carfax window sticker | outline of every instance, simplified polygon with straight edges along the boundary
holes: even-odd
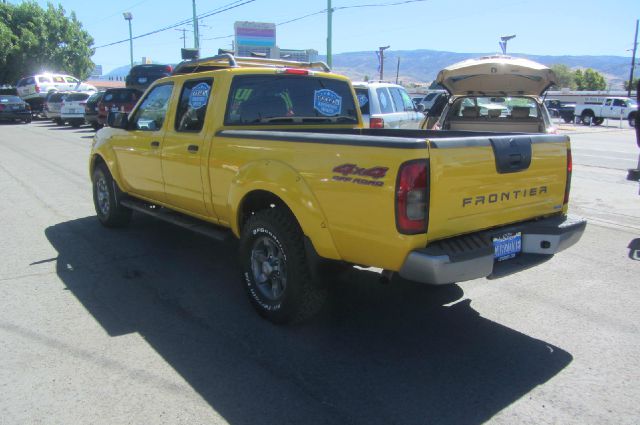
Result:
[[[368,103],[368,97],[364,94],[357,94],[357,98],[360,108]]]
[[[209,84],[202,82],[192,88],[191,92],[189,96],[189,106],[195,109],[199,109],[206,106],[208,99],[210,88]]]
[[[314,108],[321,114],[325,116],[334,116],[339,114],[341,110],[342,97],[333,91],[328,89],[323,89],[319,90],[314,90]]]

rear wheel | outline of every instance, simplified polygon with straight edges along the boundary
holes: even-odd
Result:
[[[122,227],[127,225],[131,219],[132,211],[120,204],[120,200],[122,193],[113,179],[106,165],[100,163],[95,167],[92,178],[93,188],[93,196],[94,204],[98,219],[105,227]]]
[[[632,127],[635,127],[636,123],[636,114],[630,114],[628,118],[629,125]]]
[[[306,257],[302,232],[295,218],[286,210],[279,208],[271,208],[256,213],[249,219],[244,227],[240,242],[240,258],[242,265],[244,283],[251,302],[254,307],[261,316],[274,323],[281,324],[301,321],[311,317],[319,311],[323,304],[327,293],[325,288],[321,288],[314,284]]]
[[[582,124],[586,126],[590,126],[592,123],[594,117],[593,113],[589,111],[586,111],[582,113],[581,118]]]

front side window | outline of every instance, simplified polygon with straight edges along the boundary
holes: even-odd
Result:
[[[69,83],[73,83],[75,84],[79,82],[78,80],[72,77],[65,77],[66,82]]]
[[[131,122],[132,128],[136,130],[147,131],[157,131],[161,129],[164,122],[169,102],[173,88],[173,83],[155,86],[146,96],[137,110]]]
[[[202,130],[205,118],[207,106],[209,101],[213,81],[210,77],[206,79],[188,80],[183,85],[176,114],[175,126],[175,130],[181,132],[198,132]]]
[[[294,123],[299,124],[341,124],[358,123],[357,110],[349,84],[344,81],[332,79],[298,75],[265,75],[236,76],[233,81],[225,115],[225,125],[270,125]]]
[[[620,99],[614,99],[613,102],[613,106],[626,107],[626,105],[624,101]]]

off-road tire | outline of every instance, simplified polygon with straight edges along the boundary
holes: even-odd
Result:
[[[133,211],[120,204],[120,200],[123,194],[112,177],[106,165],[100,163],[95,168],[92,177],[93,195],[94,205],[98,219],[106,227],[123,227],[129,224]]]
[[[322,308],[328,291],[320,285],[314,284],[305,253],[303,238],[303,234],[295,218],[287,210],[280,208],[271,208],[256,213],[250,217],[243,229],[240,241],[239,253],[245,288],[253,306],[261,316],[276,324],[294,323],[303,321],[315,315]],[[271,270],[273,265],[263,254],[262,246],[268,242],[276,255],[267,257],[277,261],[268,278],[264,268]],[[256,265],[261,262],[270,264],[258,269],[262,271],[263,276],[256,276]],[[258,283],[259,278],[266,278],[266,282]],[[265,294],[272,289],[275,292],[269,295]],[[276,277],[270,277],[276,272]]]

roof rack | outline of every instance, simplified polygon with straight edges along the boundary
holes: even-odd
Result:
[[[320,61],[316,62],[303,62],[275,59],[248,57],[236,57],[227,53],[223,53],[215,56],[188,61],[183,61],[175,67],[173,74],[185,74],[217,69],[255,66],[262,67],[271,67],[275,68],[282,67],[291,67],[307,69],[319,69],[325,72],[332,72],[326,63]]]

